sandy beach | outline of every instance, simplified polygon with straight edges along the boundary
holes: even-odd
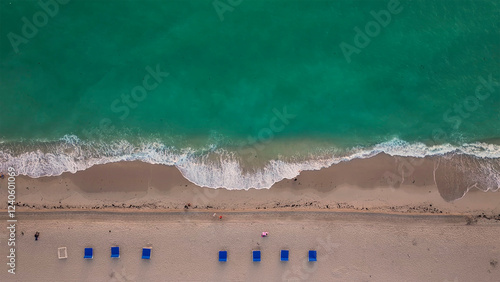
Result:
[[[492,218],[500,216],[500,193],[479,190],[472,187],[477,184],[469,174],[474,172],[473,165],[469,166],[469,173],[447,167],[444,159],[429,158],[421,159],[392,157],[384,154],[380,154],[375,157],[350,161],[317,171],[305,171],[295,178],[282,180],[268,189],[231,190],[200,187],[186,180],[177,168],[161,165],[155,165],[138,162],[121,162],[95,166],[89,169],[75,173],[67,173],[54,177],[31,178],[22,176],[16,178],[17,207],[22,211],[65,209],[78,210],[117,209],[156,210],[170,211],[184,210],[186,205],[190,202],[190,209],[203,210],[235,211],[276,210],[316,210],[412,213],[429,213],[478,215],[485,214]],[[7,199],[7,190],[0,190],[0,197]],[[6,202],[0,202],[0,208],[6,209]],[[2,185],[8,183],[4,178]]]
[[[500,279],[500,243],[497,238],[500,231],[500,193],[470,189],[462,174],[455,172],[461,183],[453,185],[440,178],[439,167],[433,159],[414,160],[412,171],[403,176],[398,167],[402,162],[385,154],[369,159],[351,161],[318,171],[304,171],[295,179],[284,180],[267,189],[231,190],[199,187],[186,180],[176,168],[135,162],[106,164],[73,174],[40,178],[16,177],[17,247],[17,262],[16,275],[9,274],[6,267],[0,276],[2,281],[189,281],[495,281]],[[152,260],[146,261],[140,259],[141,247],[153,247]],[[309,264],[306,259],[308,249],[317,249],[319,262]],[[279,251],[282,247],[290,250],[290,262],[279,262]],[[110,248],[119,244],[122,253],[119,259],[110,259]],[[68,247],[68,260],[57,259],[57,247]],[[83,260],[84,247],[94,247],[94,260]],[[260,248],[263,258],[260,263],[251,262],[251,252]],[[218,250],[228,250],[228,263],[217,262]],[[7,249],[8,230],[4,228],[0,234],[0,245]],[[2,220],[7,221],[6,201],[2,201]],[[270,237],[260,238],[261,231],[270,231]],[[39,241],[35,242],[33,235],[37,231],[41,233]],[[7,199],[6,189],[1,189],[0,197]],[[5,267],[8,259],[4,255],[2,261]]]
[[[481,218],[475,225],[468,225],[462,216],[418,216],[357,213],[315,212],[235,212],[225,213],[221,221],[208,212],[147,213],[56,212],[19,213],[19,225],[16,276],[2,273],[2,281],[367,281],[497,281],[500,276],[498,235],[500,231],[500,225]],[[153,247],[152,256],[150,261],[140,259],[141,247]],[[290,262],[279,262],[279,249],[290,249]],[[110,247],[116,245],[121,247],[121,258],[110,259]],[[307,252],[311,249],[318,250],[318,262],[307,262]],[[57,247],[68,247],[68,259],[58,260]],[[83,259],[84,247],[94,247],[94,260]],[[252,262],[251,250],[262,250],[262,262]],[[218,250],[228,250],[228,261],[224,263],[218,261]],[[38,229],[41,233],[39,241],[35,241],[32,234]],[[267,238],[259,237],[262,231],[271,232]],[[6,259],[4,255],[1,262],[5,266]],[[2,244],[6,238],[2,234]]]

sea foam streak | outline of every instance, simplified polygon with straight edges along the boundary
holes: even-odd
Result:
[[[142,161],[148,163],[176,166],[189,181],[201,186],[213,188],[241,189],[258,188],[268,188],[280,180],[294,178],[303,170],[318,170],[342,162],[360,158],[368,158],[383,152],[392,156],[415,157],[422,157],[452,153],[468,155],[482,158],[495,159],[500,158],[500,145],[481,143],[466,144],[458,147],[447,144],[435,146],[427,146],[421,143],[410,143],[397,139],[382,143],[369,148],[353,148],[342,155],[329,154],[300,161],[292,162],[278,159],[269,161],[266,165],[251,172],[244,172],[237,154],[211,146],[207,147],[205,152],[188,148],[181,150],[166,146],[159,142],[145,142],[135,146],[124,140],[108,144],[102,143],[84,142],[72,135],[67,135],[57,142],[46,142],[36,145],[35,150],[29,150],[28,146],[20,148],[17,146],[10,149],[5,143],[0,145],[0,171],[6,171],[9,166],[15,167],[19,174],[32,177],[55,176],[67,172],[75,173],[95,165],[123,161]],[[491,177],[493,188],[498,189],[500,182],[500,178],[496,170],[489,172]],[[215,153],[219,158],[212,158]]]

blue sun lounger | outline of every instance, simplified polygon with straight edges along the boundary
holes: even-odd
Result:
[[[288,261],[289,259],[289,250],[281,250],[281,261]]]
[[[224,262],[228,261],[227,260],[227,251],[219,251],[219,261]]]
[[[142,255],[142,259],[150,259],[151,257],[151,253],[152,249],[148,247],[149,248],[143,248]]]
[[[312,261],[317,261],[317,252],[314,250],[310,250],[309,253],[309,259],[307,260]]]
[[[253,261],[256,262],[261,261],[261,252],[259,251],[253,251]]]
[[[85,248],[84,254],[84,258],[87,259],[93,259],[93,248]]]
[[[120,257],[119,252],[119,247],[118,247],[114,246],[116,247],[111,247],[111,258],[118,258]]]

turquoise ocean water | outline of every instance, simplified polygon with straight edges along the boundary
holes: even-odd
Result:
[[[356,158],[368,157],[380,152],[404,156],[423,156],[452,153],[465,154],[498,162],[500,151],[500,3],[496,0],[405,0],[333,1],[260,0],[96,1],[16,1],[0,0],[0,171],[12,165],[22,174],[38,177],[82,170],[96,164],[135,160],[177,166],[188,179],[200,185],[240,189],[270,187],[274,182],[295,176],[301,170],[316,169]]]

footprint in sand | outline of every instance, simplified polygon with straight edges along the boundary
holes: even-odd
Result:
[[[114,271],[110,273],[110,281],[127,282],[132,281],[136,281],[135,278],[136,277],[128,277],[124,268],[123,266],[119,271]]]

